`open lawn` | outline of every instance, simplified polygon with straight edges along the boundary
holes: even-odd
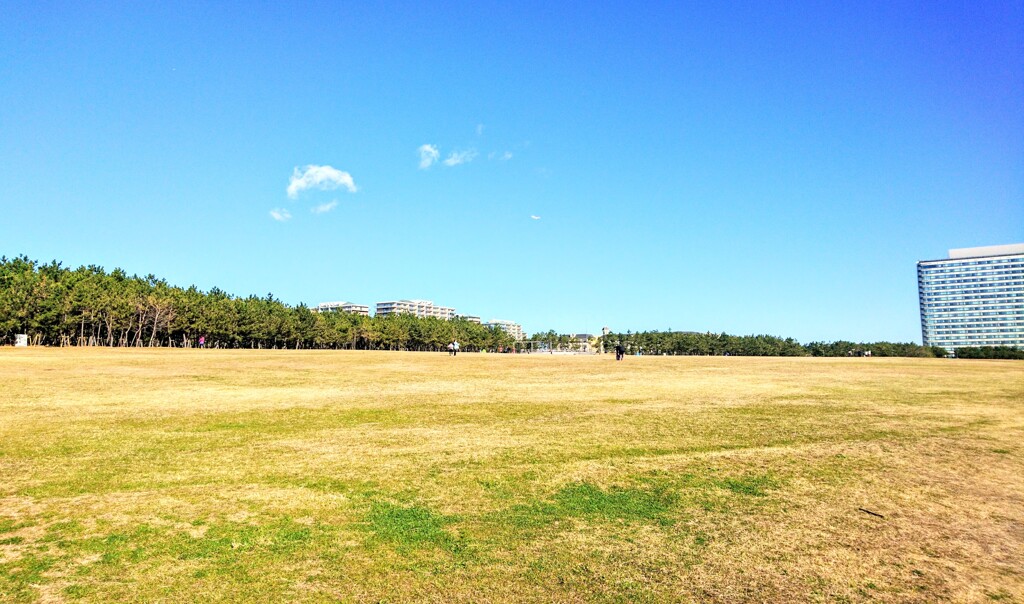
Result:
[[[1003,361],[701,357],[578,357],[363,352],[5,349],[0,349],[0,602],[116,601],[759,602],[1024,602],[1024,363]]]

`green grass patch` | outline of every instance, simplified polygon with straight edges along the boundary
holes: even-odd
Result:
[[[62,593],[70,599],[80,599],[94,593],[94,589],[84,585],[78,584],[72,584],[63,588]]]
[[[779,486],[778,482],[769,475],[746,475],[741,477],[712,480],[714,484],[719,487],[738,494],[757,497],[763,497],[768,494],[768,490],[777,488]]]
[[[54,556],[30,552],[11,562],[0,564],[0,601],[5,601],[8,595],[16,601],[22,600],[27,601],[35,599],[36,591],[34,586],[46,582],[44,574],[56,564],[57,560]]]
[[[403,552],[421,549],[438,549],[454,553],[462,552],[467,548],[464,540],[454,535],[445,528],[458,521],[457,517],[440,515],[423,506],[415,505],[404,506],[388,502],[374,502],[367,516],[367,527],[377,541],[385,543]]]
[[[759,505],[752,502],[752,498],[765,498],[782,484],[771,474],[751,474],[721,477],[712,469],[699,473],[675,474],[655,471],[642,476],[634,477],[634,486],[612,486],[604,488],[589,482],[581,482],[565,485],[546,500],[517,505],[492,516],[489,520],[506,522],[518,529],[539,529],[561,519],[580,518],[630,524],[641,524],[669,526],[694,509],[717,513],[726,513]]]
[[[553,494],[549,500],[514,506],[490,517],[493,522],[505,522],[518,529],[541,528],[561,519],[572,518],[584,518],[624,523],[671,524],[672,520],[671,512],[678,501],[678,496],[663,485],[652,485],[647,488],[614,486],[604,489],[587,481],[566,485]]]
[[[4,519],[0,519],[0,534],[11,532],[33,525],[30,523],[17,521],[13,519],[6,518]]]
[[[645,490],[612,486],[607,491],[589,483],[576,483],[562,488],[553,497],[554,506],[561,512],[569,516],[593,516],[613,520],[641,522],[661,522],[679,497],[667,489]]]

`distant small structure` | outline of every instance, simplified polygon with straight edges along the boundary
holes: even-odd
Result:
[[[28,334],[16,334],[15,339],[15,347],[28,347]]]
[[[580,352],[587,353],[591,353],[593,349],[592,342],[596,337],[591,334],[581,333],[583,334],[572,334],[573,343],[572,344],[573,348]]]

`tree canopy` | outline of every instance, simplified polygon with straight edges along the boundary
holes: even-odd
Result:
[[[504,350],[514,346],[514,339],[500,328],[490,328],[461,319],[418,318],[412,315],[364,316],[339,312],[315,312],[303,305],[289,306],[268,293],[264,296],[235,297],[215,287],[206,293],[194,287],[176,287],[152,275],[138,277],[117,269],[108,273],[101,267],[89,265],[72,270],[55,261],[44,265],[22,256],[11,259],[0,257],[0,343],[12,343],[15,334],[27,333],[33,343],[44,345],[157,346],[192,347],[203,336],[208,347],[247,348],[334,348],[398,350],[444,350],[448,342],[457,339],[463,351]]]

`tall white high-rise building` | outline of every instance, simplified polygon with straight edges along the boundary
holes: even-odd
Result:
[[[917,262],[922,337],[924,346],[939,346],[952,350],[962,347],[995,346],[1024,347],[1024,243],[950,250],[948,259]]]

